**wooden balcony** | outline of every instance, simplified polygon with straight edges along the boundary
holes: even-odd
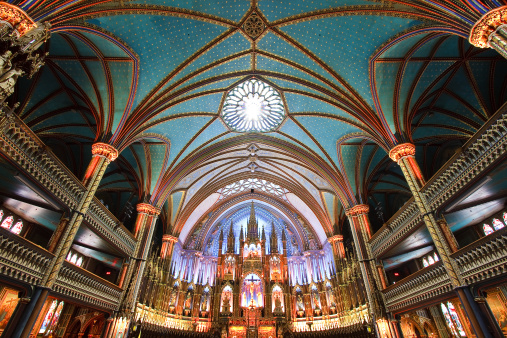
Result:
[[[0,134],[0,151],[4,157],[20,168],[35,181],[45,188],[54,198],[71,209],[75,209],[85,189],[81,182],[45,145],[15,114],[0,116],[0,127],[4,129]],[[98,199],[94,198],[84,220],[90,228],[127,256],[133,255],[136,241],[132,234],[124,227],[120,223],[118,219],[102,205]]]
[[[23,283],[34,285],[39,285],[44,276],[48,271],[51,261],[55,257],[50,252],[7,230],[0,228],[0,273],[5,276]],[[106,310],[113,310],[117,306],[122,289],[115,285],[69,262],[65,262],[58,275],[57,280],[53,288],[52,293],[96,308],[100,308]]]

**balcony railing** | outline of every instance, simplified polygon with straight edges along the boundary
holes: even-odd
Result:
[[[43,248],[38,246],[23,238],[5,229],[0,228],[0,274],[7,276],[22,283],[34,285],[40,285],[42,279],[47,272],[52,259],[54,259],[54,255]],[[69,262],[65,262],[58,275],[57,280],[53,288],[53,292],[79,301],[94,307],[109,310],[115,309],[119,301],[120,294],[122,289],[115,285]]]
[[[455,260],[465,284],[472,285],[494,277],[502,277],[507,276],[507,227],[506,227],[476,241],[463,248],[451,255],[451,258]],[[383,290],[388,308],[393,311],[402,309],[419,302],[435,299],[453,290],[446,272],[441,262],[436,263],[420,270]]]
[[[51,261],[54,257],[51,253],[23,238],[5,229],[0,228],[0,273],[14,279],[34,285],[39,285],[43,277],[48,268]]]
[[[79,200],[85,189],[81,182],[45,145],[15,114],[7,116],[0,110],[0,151],[11,161],[23,169],[31,178],[45,187],[48,191],[65,205],[72,209],[76,208]],[[128,256],[132,256],[136,241],[130,232],[95,198],[91,204],[85,220],[94,231],[107,239],[113,245]]]
[[[53,291],[64,296],[73,298],[91,305],[97,307],[110,310],[114,310],[118,303],[122,289],[116,285],[109,282],[69,262],[65,262],[59,273],[57,280],[53,288]]]
[[[507,149],[507,103],[486,123],[469,140],[425,185],[421,190],[424,194],[432,210],[436,210],[440,208],[451,198],[468,186],[478,176],[487,170],[491,164],[504,157]],[[419,210],[412,198],[370,239],[374,256],[379,256],[386,252],[412,233],[422,221]]]
[[[438,262],[415,273],[399,281],[383,290],[388,310],[394,312],[404,308],[409,307],[414,304],[426,301],[446,294],[452,291],[452,287],[451,282],[441,262]]]
[[[507,228],[503,228],[470,244],[450,256],[455,259],[465,283],[470,284],[478,283],[487,279],[500,276],[507,274]]]

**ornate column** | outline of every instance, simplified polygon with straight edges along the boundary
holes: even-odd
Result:
[[[144,240],[148,228],[152,228],[149,223],[151,213],[156,214],[158,209],[148,204],[142,203],[137,205],[138,214],[134,228],[134,234],[137,241],[133,256],[130,263],[127,267],[124,279],[122,286],[123,290],[119,298],[120,301],[112,319],[112,323],[105,337],[115,337],[118,332],[128,329],[128,324],[124,325],[130,317],[129,306],[128,307],[129,301],[133,295],[132,276],[137,267],[138,260],[142,255],[143,249],[146,244]],[[139,279],[142,278],[142,274],[137,276]]]
[[[61,237],[69,222],[68,218],[64,216],[62,216],[58,225],[51,238],[50,239],[48,246],[48,251],[50,252],[54,252]]]
[[[33,311],[26,323],[20,337],[27,337],[29,334],[43,306],[49,292],[56,281],[59,272],[63,264],[77,232],[86,214],[101,180],[110,162],[114,161],[118,156],[118,151],[113,147],[104,143],[95,143],[92,147],[92,159],[87,169],[83,182],[85,189],[80,197],[77,207],[72,214],[66,228],[60,238],[60,240],[54,251],[55,258],[51,262],[46,273],[41,282],[43,290],[33,309]]]
[[[26,74],[30,78],[35,74],[44,63],[45,54],[37,49],[51,36],[49,30],[50,26],[49,22],[39,23],[34,22],[23,10],[16,6],[5,2],[0,2],[0,37],[2,40],[0,43],[0,104],[3,104],[8,97],[13,93],[18,77]]]
[[[357,214],[359,208],[354,207],[346,210],[346,216],[348,217],[351,229],[353,240],[360,269],[364,282],[370,315],[375,321],[377,311],[375,307],[375,301],[374,297],[375,283],[372,276],[368,266],[367,265],[368,259],[368,255],[366,249],[362,240],[361,230],[361,226],[358,219]]]
[[[477,306],[474,302],[470,302],[469,292],[460,275],[459,270],[454,260],[450,258],[451,250],[444,235],[441,230],[427,201],[425,196],[420,190],[424,184],[424,179],[415,158],[415,145],[408,143],[404,143],[396,146],[390,150],[389,155],[392,160],[398,163],[403,173],[428,230],[439,255],[454,288],[458,294],[461,303],[465,309],[477,337],[491,337],[484,322]]]
[[[473,45],[480,48],[493,48],[504,57],[507,58],[507,6],[502,6],[489,11],[480,18],[471,29],[469,37],[469,42]]]
[[[138,294],[145,267],[154,230],[156,221],[160,213],[160,209],[149,204],[141,203],[136,206],[138,212],[144,220],[146,230],[144,230],[144,236],[139,236],[138,243],[139,243],[136,258],[136,272],[133,276],[129,293],[126,299],[128,305],[125,309],[132,314],[134,313]]]

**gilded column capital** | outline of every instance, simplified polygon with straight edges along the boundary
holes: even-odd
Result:
[[[11,25],[15,32],[18,37],[22,36],[32,29],[37,27],[37,25],[23,10],[16,6],[5,2],[0,2],[0,20],[6,22]]]
[[[369,206],[365,204],[359,204],[347,209],[346,212],[346,216],[355,216],[363,214],[367,214],[369,211]]]
[[[396,146],[391,149],[389,153],[389,156],[393,161],[397,162],[401,159],[408,156],[415,156],[415,145],[414,145],[410,143],[404,143]]]
[[[341,235],[335,235],[333,236],[329,238],[328,237],[328,242],[332,244],[337,241],[340,242],[344,241],[343,240],[343,236]]]
[[[119,154],[117,149],[110,145],[105,143],[100,143],[100,142],[92,145],[92,155],[106,158],[111,162],[115,160],[118,156]]]
[[[150,216],[157,216],[160,214],[161,210],[158,208],[149,204],[145,203],[138,203],[136,207],[136,208],[139,214],[140,213],[146,214]]]
[[[473,45],[480,48],[485,48],[490,47],[489,40],[490,35],[495,32],[497,28],[503,25],[507,24],[507,6],[503,6],[493,9],[486,13],[475,23],[470,32],[469,38],[469,42]]]
[[[175,243],[178,242],[178,238],[174,236],[168,234],[164,234],[166,235],[163,235],[162,240],[164,242],[171,242]]]

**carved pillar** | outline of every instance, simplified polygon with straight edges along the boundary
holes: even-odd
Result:
[[[148,253],[149,240],[151,242],[151,236],[153,232],[154,224],[160,211],[158,208],[145,203],[141,203],[136,206],[138,214],[136,219],[134,235],[137,241],[132,262],[127,266],[126,275],[122,284],[123,290],[120,296],[120,303],[117,308],[110,327],[107,337],[116,337],[120,330],[127,330],[129,326],[124,323],[129,321],[131,316],[131,311],[136,304],[134,296],[137,296],[136,288],[137,282],[141,280],[144,272],[144,266],[142,271],[139,270],[141,263],[145,263]]]
[[[54,252],[61,237],[68,224],[69,220],[67,217],[63,216],[62,217],[48,244],[48,251],[53,253]]]
[[[445,238],[451,252],[452,253],[458,251],[459,247],[458,243],[457,243],[456,239],[449,228],[448,224],[444,218],[440,218],[442,219],[437,220],[437,224],[438,224]]]
[[[118,280],[118,286],[121,288],[123,288],[125,282],[125,278],[127,273],[128,267],[129,269],[130,262],[127,258],[122,265],[121,271]]]
[[[140,243],[137,258],[137,264],[136,272],[133,276],[133,279],[131,283],[132,288],[131,289],[127,301],[130,303],[130,312],[133,313],[135,308],[140,285],[146,264],[147,259],[156,221],[160,213],[160,209],[149,204],[141,203],[137,205],[137,212],[146,218],[145,227],[146,225],[145,236],[139,238]],[[129,310],[127,307],[126,310]]]
[[[377,289],[374,275],[376,274],[376,269],[371,270],[370,263],[370,254],[365,241],[365,236],[362,221],[360,219],[364,213],[367,213],[369,209],[367,205],[358,205],[346,210],[346,215],[349,220],[352,235],[359,265],[365,288],[370,314],[373,319],[376,320],[383,315],[382,310],[381,310],[375,293]]]
[[[46,273],[41,282],[41,284],[44,289],[35,306],[32,314],[26,323],[21,336],[27,338],[40,312],[50,290],[54,284],[61,268],[78,230],[86,214],[100,182],[110,162],[114,161],[118,156],[118,151],[113,147],[107,144],[101,143],[95,143],[92,147],[92,159],[89,165],[82,183],[86,189],[80,197],[77,208],[72,214],[69,222],[64,232],[61,236],[58,244],[54,251],[55,258],[51,262]]]
[[[480,48],[493,48],[504,57],[507,58],[507,6],[503,6],[489,11],[480,18],[475,24],[471,30],[469,38],[469,42],[473,45]]]
[[[487,330],[486,325],[479,312],[474,310],[477,306],[466,294],[463,281],[455,262],[450,256],[451,252],[446,239],[439,226],[427,201],[425,196],[420,190],[424,184],[424,179],[415,158],[415,145],[406,143],[395,146],[389,153],[390,158],[397,163],[400,167],[411,191],[435,246],[453,286],[457,293],[462,304],[465,309],[475,333],[479,338],[491,336]]]

